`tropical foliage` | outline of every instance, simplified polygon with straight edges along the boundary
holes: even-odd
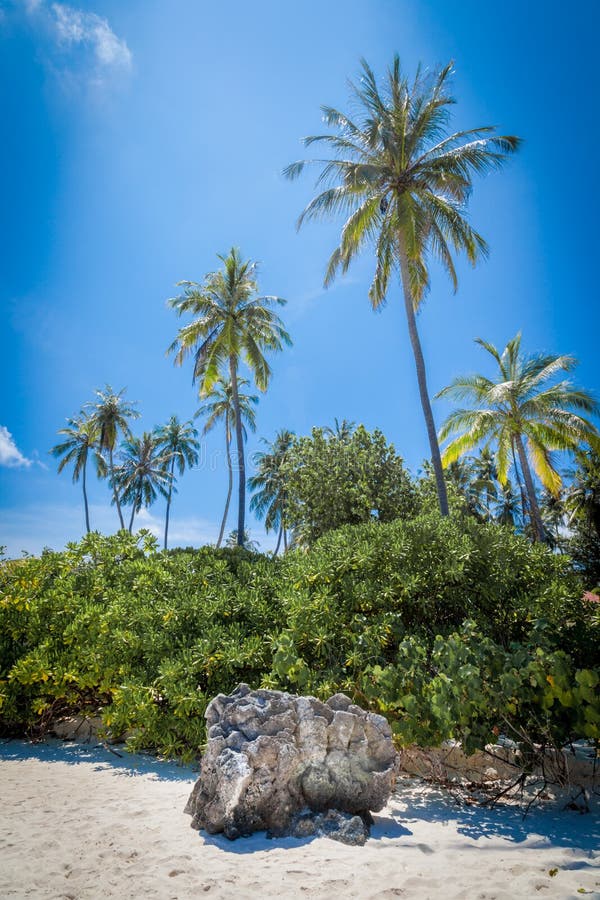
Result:
[[[121,462],[115,472],[115,478],[117,485],[117,493],[123,505],[131,506],[131,514],[128,529],[132,534],[134,518],[143,506],[148,507],[154,502],[159,494],[168,498],[172,483],[172,478],[168,470],[169,459],[158,445],[156,435],[144,431],[141,437],[131,437],[123,443],[120,455]]]
[[[286,301],[259,293],[256,264],[233,248],[201,282],[180,281],[181,293],[168,302],[177,315],[188,318],[169,348],[177,366],[192,359],[192,378],[202,402],[203,434],[222,426],[229,485],[216,548],[167,550],[171,509],[178,478],[199,463],[201,449],[195,424],[173,415],[166,424],[136,436],[130,426],[139,415],[136,405],[107,385],[63,429],[51,453],[82,487],[87,537],[62,551],[0,563],[0,732],[42,734],[58,716],[84,711],[101,714],[107,735],[168,755],[195,757],[205,738],[203,713],[210,698],[242,682],[327,695],[340,691],[388,716],[401,744],[434,744],[458,738],[468,752],[483,747],[501,732],[518,742],[523,758],[581,737],[600,741],[600,437],[592,420],[599,410],[592,396],[567,380],[577,362],[572,356],[524,353],[519,333],[500,351],[490,341],[477,341],[494,361],[495,374],[456,377],[438,396],[458,403],[436,435],[416,317],[430,286],[431,263],[440,263],[457,290],[456,256],[463,254],[473,265],[487,253],[487,243],[466,219],[474,177],[501,167],[520,141],[489,126],[450,132],[450,66],[409,80],[396,57],[383,82],[363,62],[360,84],[351,84],[352,115],[324,106],[327,133],[306,138],[304,144],[325,146],[325,158],[293,163],[285,172],[295,179],[309,162],[319,166],[318,192],[298,221],[342,216],[346,219],[325,274],[326,286],[369,244],[376,260],[369,296],[374,310],[384,306],[392,278],[399,277],[431,455],[415,479],[383,433],[345,420],[298,437],[285,427],[252,458],[256,470],[246,478],[246,438],[256,427],[257,390],[266,391],[271,379],[270,356],[292,342],[277,311]],[[91,532],[87,486],[90,463],[108,482],[121,530],[110,538]],[[136,515],[161,497],[166,501],[163,550],[149,531],[132,534]],[[273,555],[261,555],[246,526],[246,484],[252,490],[251,509],[278,538]],[[238,481],[237,528],[225,536],[235,471]],[[127,533],[122,509],[131,507]],[[574,453],[576,468],[563,472]]]
[[[108,455],[108,470],[110,483],[113,493],[113,501],[116,506],[121,529],[125,528],[121,507],[115,469],[114,452],[120,436],[128,440],[131,436],[130,420],[138,418],[139,414],[135,408],[135,404],[129,403],[124,397],[125,389],[115,393],[110,385],[106,385],[105,390],[96,390],[96,400],[86,405],[92,426],[98,435],[97,439],[99,450]]]
[[[250,507],[265,523],[266,532],[275,530],[279,533],[274,553],[278,554],[282,539],[285,552],[288,548],[288,535],[289,523],[287,494],[288,490],[285,464],[295,436],[288,430],[281,430],[271,445],[263,439],[268,450],[254,454],[254,462],[258,471],[249,479],[249,486],[253,494]]]
[[[570,535],[568,549],[577,568],[582,572],[586,582],[586,587],[600,595],[600,455],[591,452],[578,454],[577,459],[578,465],[571,475],[570,485],[565,498],[565,505],[567,512],[567,524]]]
[[[515,454],[519,461],[524,482],[530,519],[535,538],[543,541],[545,533],[533,479],[532,469],[544,487],[554,495],[559,493],[562,481],[552,456],[553,451],[576,451],[586,444],[600,449],[600,436],[588,416],[598,413],[597,404],[588,393],[575,387],[566,379],[556,382],[556,376],[572,371],[577,362],[572,356],[547,354],[525,355],[521,349],[521,336],[519,332],[501,352],[492,344],[481,339],[476,340],[492,357],[499,368],[495,380],[480,374],[459,377],[437,394],[468,405],[454,410],[447,418],[440,432],[441,441],[453,437],[444,450],[443,461],[446,466],[481,443],[494,445],[498,480],[505,485],[511,465],[516,469]]]
[[[228,488],[225,506],[216,547],[220,547],[222,542],[228,514],[233,485],[233,472],[231,450],[232,430],[236,430],[236,418],[238,410],[242,421],[242,435],[245,442],[247,435],[247,428],[254,432],[256,428],[256,420],[255,407],[258,402],[258,396],[245,393],[240,389],[248,386],[249,382],[244,378],[238,378],[238,384],[237,407],[234,401],[233,388],[231,380],[220,377],[213,385],[207,398],[196,415],[206,417],[203,434],[210,432],[219,421],[223,423],[225,435],[225,445],[228,476]]]
[[[400,274],[409,333],[416,366],[421,404],[426,424],[441,513],[448,515],[448,502],[427,383],[425,365],[415,316],[430,286],[430,257],[442,263],[456,291],[458,282],[453,253],[463,252],[473,265],[488,252],[486,243],[465,217],[474,176],[499,168],[520,143],[516,137],[497,135],[491,125],[450,133],[450,110],[455,101],[448,87],[453,65],[447,65],[433,77],[419,68],[413,81],[403,73],[397,55],[384,82],[379,84],[370,66],[363,60],[360,84],[349,84],[354,111],[349,115],[327,106],[322,107],[325,123],[333,132],[304,138],[304,145],[323,144],[330,157],[293,163],[285,171],[289,178],[299,177],[308,162],[320,166],[319,187],[324,187],[307,206],[297,222],[347,215],[338,246],[329,259],[324,284],[330,284],[338,272],[346,272],[353,260],[367,244],[375,250],[376,268],[369,295],[374,310],[386,302],[390,279],[395,272]]]
[[[157,552],[157,541],[146,533],[105,538],[93,533],[63,552],[0,563],[0,728],[6,735],[25,729],[38,735],[58,716],[81,710],[101,714],[108,735],[128,737],[128,747],[154,749],[166,755],[196,756],[205,738],[203,713],[209,699],[241,682],[310,692],[324,697],[340,689],[389,717],[401,743],[434,744],[448,737],[461,738],[469,750],[484,746],[501,729],[511,737],[526,729],[533,739],[560,745],[574,737],[600,737],[600,707],[597,689],[600,639],[599,605],[582,600],[582,585],[565,558],[495,525],[483,525],[468,517],[460,521],[429,514],[406,522],[371,523],[328,533],[312,549],[273,559],[238,549]]]
[[[238,465],[238,545],[242,546],[245,523],[246,472],[242,420],[239,399],[239,367],[242,360],[246,363],[258,388],[262,391],[266,390],[271,376],[271,370],[265,354],[271,351],[278,351],[292,342],[273,307],[285,305],[286,300],[273,296],[259,296],[256,277],[257,263],[250,261],[244,261],[236,247],[226,256],[219,256],[223,268],[206,275],[203,284],[182,280],[183,293],[168,302],[178,315],[190,314],[194,317],[191,322],[181,328],[167,352],[175,354],[175,363],[180,366],[188,356],[193,356],[193,379],[198,382],[201,396],[208,396],[222,374],[227,373],[230,377],[235,419],[232,424],[236,433]]]
[[[413,515],[417,509],[416,490],[401,458],[379,430],[370,433],[362,425],[356,428],[344,423],[342,429],[313,428],[310,436],[295,439],[286,451],[281,470],[285,486],[286,520],[301,543],[310,544],[326,532],[346,524],[356,524],[376,519],[382,522]]]
[[[169,420],[167,424],[159,427],[155,430],[155,443],[157,451],[161,453],[167,467],[169,475],[164,537],[164,549],[167,549],[170,511],[174,486],[176,468],[180,477],[184,474],[186,467],[191,468],[198,464],[200,445],[197,439],[198,433],[190,421],[182,423],[175,414]]]
[[[106,465],[98,445],[98,430],[95,422],[83,414],[77,418],[68,418],[66,427],[59,430],[58,434],[64,437],[63,441],[53,447],[50,452],[54,457],[59,458],[58,473],[62,472],[69,465],[73,466],[72,481],[77,484],[81,476],[84,505],[86,532],[90,533],[90,523],[88,497],[86,484],[87,478],[87,465],[91,456],[98,478],[105,477],[106,473]]]

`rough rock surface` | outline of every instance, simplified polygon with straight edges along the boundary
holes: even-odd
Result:
[[[300,838],[325,836],[349,845],[364,845],[370,833],[370,819],[365,816],[353,815],[335,810],[330,810],[326,813],[318,813],[306,810],[294,815],[286,834]]]
[[[313,697],[296,696],[273,690],[252,690],[242,683],[229,695],[218,695],[207,707],[208,745],[201,764],[201,773],[184,811],[192,815],[192,827],[212,833],[223,833],[231,839],[265,829],[273,835],[323,833],[356,843],[363,843],[370,823],[370,812],[382,809],[393,790],[398,762],[389,725],[384,718],[361,709],[343,694],[337,694],[324,703]],[[358,816],[362,827],[345,817],[327,816],[330,810],[349,814],[349,819]],[[314,817],[311,825],[307,821],[311,813],[324,815]]]

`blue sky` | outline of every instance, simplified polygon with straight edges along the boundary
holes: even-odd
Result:
[[[284,314],[295,347],[273,360],[273,384],[259,405],[257,435],[248,442],[249,455],[283,426],[301,433],[343,417],[382,428],[415,471],[428,451],[399,290],[392,290],[386,310],[373,315],[366,296],[373,265],[366,255],[341,282],[324,292],[321,276],[341,223],[308,226],[298,235],[293,223],[313,191],[310,176],[292,184],[280,177],[283,167],[303,154],[299,138],[321,130],[320,105],[346,106],[346,78],[356,75],[361,55],[382,72],[396,50],[410,72],[419,60],[432,67],[455,59],[456,128],[492,123],[525,139],[523,149],[504,170],[477,183],[471,204],[471,219],[491,244],[491,259],[474,270],[461,264],[459,293],[454,297],[443,275],[435,271],[432,291],[418,319],[433,393],[459,373],[485,368],[488,360],[472,339],[480,335],[500,345],[521,328],[526,349],[574,353],[581,361],[576,381],[599,395],[596,227],[598,137],[596,47],[600,5],[590,1],[566,6],[556,0],[487,4],[470,0],[344,0],[215,4],[189,0],[98,0],[69,4],[35,0],[0,1],[0,109],[4,129],[0,149],[0,296],[2,304],[0,434],[0,541],[15,555],[79,538],[84,526],[80,491],[47,455],[59,429],[107,381],[139,402],[138,432],[163,422],[173,413],[188,418],[198,408],[189,368],[175,369],[164,353],[179,324],[165,305],[179,279],[200,279],[233,244],[260,263],[261,289],[289,299]],[[172,543],[196,544],[215,539],[227,485],[220,432],[206,438],[202,466],[183,477],[173,508]],[[104,484],[91,483],[92,525],[110,531],[117,522]],[[139,522],[159,530],[165,509],[159,502]],[[250,521],[252,532],[267,548],[260,524]],[[435,403],[438,424],[446,408]]]

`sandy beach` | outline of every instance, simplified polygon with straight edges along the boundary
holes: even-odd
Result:
[[[105,748],[53,741],[43,745],[11,740],[0,745],[0,898],[166,898],[178,900],[206,895],[212,898],[425,898],[483,900],[546,897],[559,898],[600,897],[600,824],[597,814],[580,815],[549,806],[532,811],[524,821],[520,810],[508,806],[491,810],[457,804],[450,795],[413,781],[403,782],[387,808],[377,816],[372,836],[365,847],[351,847],[326,839],[268,841],[263,834],[234,842],[195,833],[182,811],[196,776],[193,770],[143,756],[122,753],[120,758]]]

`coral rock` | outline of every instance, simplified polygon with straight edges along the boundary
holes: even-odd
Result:
[[[271,690],[252,690],[242,683],[229,696],[219,695],[207,707],[208,743],[201,765],[201,773],[184,811],[192,815],[192,827],[212,833],[223,833],[231,839],[265,829],[272,835],[297,834],[324,834],[353,843],[364,843],[370,822],[370,812],[382,809],[393,790],[398,762],[389,725],[383,717],[363,710],[344,695],[337,694],[324,703],[313,697],[304,697]]]

